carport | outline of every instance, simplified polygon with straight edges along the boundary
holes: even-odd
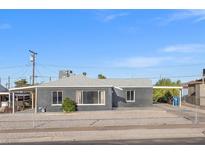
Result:
[[[13,88],[9,89],[9,94],[11,99],[10,101],[12,105],[12,111],[13,115],[15,112],[15,108],[16,104],[14,103],[16,103],[15,98],[15,94],[18,93],[30,93],[31,95],[31,109],[34,109],[34,112],[37,113],[37,94],[36,96],[37,92],[37,87],[35,86],[29,86],[27,87],[23,87]]]
[[[183,92],[183,87],[181,86],[153,86],[153,89],[175,89],[179,90],[179,107],[181,107],[182,98]]]

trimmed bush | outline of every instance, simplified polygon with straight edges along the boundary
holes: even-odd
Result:
[[[69,113],[67,112],[72,112],[76,111],[77,107],[75,102],[69,98],[65,98],[63,101],[62,107],[63,111]]]

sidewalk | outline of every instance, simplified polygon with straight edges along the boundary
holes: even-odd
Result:
[[[177,115],[167,112],[163,109],[158,108],[154,107],[153,111],[150,108],[145,110],[144,108],[137,108],[130,110],[115,110],[111,111],[79,112],[71,113],[67,114],[63,113],[54,114],[50,113],[42,114],[26,114],[6,115],[0,116],[0,130],[24,129],[43,128],[60,128],[83,127],[98,127],[117,126],[144,125],[160,125],[183,124],[191,124],[191,121]]]
[[[200,106],[198,106],[188,103],[183,102],[182,105],[182,109],[188,109],[192,111],[196,111],[196,108],[198,112],[201,113],[205,114],[205,108]]]
[[[167,138],[181,138],[200,137],[204,137],[205,140],[204,129],[205,128],[191,128],[175,129],[171,128],[173,129],[142,129],[120,130],[115,130],[93,131],[75,131],[69,132],[71,131],[53,132],[42,132],[20,133],[6,133],[0,134],[1,136],[0,143],[21,143],[28,142],[26,143],[33,142],[47,142],[56,141],[54,142],[61,141],[85,141],[110,140],[141,139],[146,139]]]

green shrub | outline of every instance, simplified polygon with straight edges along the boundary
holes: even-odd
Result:
[[[65,98],[63,101],[62,107],[63,111],[69,113],[67,112],[72,112],[76,111],[77,107],[75,102],[69,98]]]

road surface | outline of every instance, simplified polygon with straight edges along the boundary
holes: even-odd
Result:
[[[17,144],[24,145],[205,145],[205,138],[201,137],[195,137],[191,138],[176,138],[158,139],[143,139],[125,140],[107,140],[89,141],[63,141],[39,142],[21,143],[12,143],[12,145],[19,145]]]

